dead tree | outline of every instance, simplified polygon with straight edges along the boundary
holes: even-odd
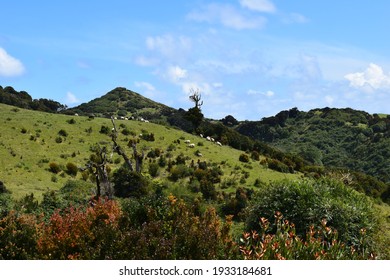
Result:
[[[124,158],[125,162],[128,167],[130,171],[134,171],[134,168],[132,163],[130,159],[126,154],[122,148],[122,147],[118,145],[117,141],[117,137],[118,133],[116,127],[114,119],[114,117],[111,117],[112,125],[113,123],[112,135],[111,135],[114,146],[113,147],[114,151],[120,155]],[[142,154],[138,153],[135,141],[131,141],[130,144],[133,150],[133,157],[135,161],[135,170],[137,173],[141,173],[142,169],[142,164],[144,156],[144,152],[142,150]]]
[[[199,89],[194,90],[192,87],[190,90],[190,97],[189,95],[190,100],[194,102],[195,103],[195,107],[199,109],[203,105],[203,101],[201,101],[201,95]]]
[[[103,193],[107,198],[112,199],[113,195],[113,189],[110,182],[108,175],[107,166],[107,152],[106,147],[100,147],[98,144],[95,149],[95,154],[91,156],[90,161],[86,164],[86,168],[82,169],[83,171],[88,169],[90,173],[94,174],[96,183],[96,198],[99,198]]]

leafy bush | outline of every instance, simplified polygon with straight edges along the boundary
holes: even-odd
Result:
[[[91,206],[84,210],[80,208],[69,208],[62,214],[57,212],[52,215],[48,224],[44,226],[42,234],[38,240],[38,252],[42,259],[55,259],[59,260],[68,259],[105,259],[106,256],[113,256],[116,250],[115,246],[112,246],[112,241],[117,239],[119,234],[118,225],[121,214],[120,208],[115,201],[107,201],[102,199],[93,202],[93,207]]]
[[[335,260],[346,259],[350,260],[357,259],[374,259],[376,256],[371,251],[365,240],[366,236],[365,230],[360,230],[359,243],[354,246],[348,246],[339,240],[337,231],[327,225],[327,219],[321,219],[321,225],[316,228],[314,225],[309,227],[305,238],[296,235],[295,224],[283,218],[283,216],[279,211],[274,214],[275,220],[274,228],[276,228],[276,232],[270,229],[270,222],[265,218],[260,218],[260,228],[259,232],[255,231],[243,234],[240,240],[240,251],[245,259],[254,260],[284,260],[288,259],[293,260]]]
[[[153,163],[149,164],[149,174],[153,177],[157,177],[159,173],[159,165],[156,163]]]
[[[36,258],[37,252],[37,241],[39,234],[38,222],[33,214],[19,214],[13,211],[12,211],[0,221],[0,259],[11,260],[24,260]]]
[[[66,170],[67,174],[68,174],[75,177],[76,176],[78,172],[78,168],[77,165],[71,162],[68,162],[66,165]]]
[[[372,238],[378,229],[378,215],[369,199],[365,196],[346,186],[335,180],[324,179],[320,180],[304,180],[295,182],[289,181],[284,181],[270,185],[259,190],[249,209],[246,225],[247,230],[259,230],[259,226],[258,222],[260,217],[264,217],[271,221],[274,217],[275,210],[283,213],[287,219],[295,224],[297,235],[304,237],[306,229],[324,218],[328,221],[329,226],[337,230],[341,241],[349,245],[358,245],[360,238],[360,231],[365,228],[368,237]]]
[[[149,181],[141,174],[130,170],[126,165],[124,165],[114,172],[113,177],[113,181],[114,185],[115,195],[119,197],[139,197],[143,195],[147,194],[148,190]]]
[[[60,172],[61,170],[61,168],[59,164],[54,162],[51,162],[49,165],[49,170],[54,173],[56,174]]]
[[[240,154],[239,159],[239,161],[247,163],[248,161],[249,163],[249,156],[246,154]]]
[[[68,135],[68,134],[64,129],[60,129],[62,130],[59,130],[58,135],[65,137],[69,136]]]
[[[268,162],[268,166],[269,168],[280,172],[287,173],[290,171],[289,167],[287,165],[280,161],[276,159],[269,159]]]

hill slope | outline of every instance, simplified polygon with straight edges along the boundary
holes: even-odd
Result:
[[[314,164],[350,169],[364,172],[380,179],[385,182],[390,182],[390,118],[386,116],[372,115],[365,112],[351,109],[332,109],[328,108],[311,110],[305,113],[294,108],[288,111],[283,111],[273,117],[267,118],[257,122],[248,122],[240,124],[236,129],[240,133],[265,142],[284,151],[288,151],[299,155]]]
[[[103,146],[111,147],[111,139],[106,133],[107,129],[111,130],[112,125],[110,119],[104,118],[93,118],[81,116],[71,116],[34,111],[22,109],[0,103],[0,122],[2,126],[0,133],[0,179],[17,199],[32,192],[39,198],[47,189],[60,189],[67,180],[82,179],[81,171],[74,177],[66,173],[66,164],[70,162],[80,167],[84,167],[92,153],[90,148],[98,143]],[[264,182],[286,178],[299,178],[300,174],[289,174],[277,172],[260,165],[258,161],[251,160],[247,163],[240,162],[239,157],[242,152],[227,146],[221,147],[202,138],[173,128],[156,124],[137,121],[117,120],[116,124],[119,130],[119,142],[130,154],[130,150],[127,146],[129,139],[136,138],[140,141],[137,145],[139,152],[144,151],[145,157],[143,172],[147,175],[149,164],[158,160],[147,156],[149,152],[157,149],[161,150],[163,155],[169,159],[175,160],[181,153],[186,160],[186,164],[190,164],[191,160],[197,161],[198,159],[221,168],[223,174],[220,183],[216,184],[218,189],[224,187],[226,192],[234,192],[237,186],[230,187],[227,183],[233,179],[241,181],[240,186],[253,187],[257,178]],[[119,155],[112,153],[110,167],[113,171],[120,166],[123,161]],[[180,179],[172,184],[174,188],[171,192],[187,192],[181,187],[184,182]],[[55,162],[63,169],[57,175],[49,171],[49,164]],[[168,180],[169,172],[164,168],[160,168],[160,175],[155,180]],[[138,136],[142,134],[154,133],[155,141],[146,141]],[[190,141],[195,144],[195,148],[190,148],[184,143],[184,139]],[[196,150],[201,153],[202,157],[195,156]]]

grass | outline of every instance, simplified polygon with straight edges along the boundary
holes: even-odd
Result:
[[[17,199],[27,194],[33,193],[39,200],[45,191],[59,189],[69,180],[82,178],[80,173],[74,178],[63,172],[55,174],[49,171],[49,163],[55,162],[64,167],[69,161],[82,168],[88,160],[91,153],[90,148],[97,143],[111,147],[111,140],[109,136],[99,132],[102,126],[112,127],[111,119],[99,118],[91,119],[87,117],[61,115],[21,109],[0,103],[0,122],[1,126],[0,137],[0,179],[12,193],[13,197]],[[239,156],[242,152],[226,146],[221,147],[198,136],[157,124],[134,121],[117,120],[116,124],[119,131],[123,130],[124,126],[135,135],[146,132],[154,134],[155,138],[153,142],[141,140],[137,147],[139,151],[144,150],[146,155],[150,149],[160,148],[166,154],[169,146],[173,144],[175,148],[171,153],[174,158],[181,153],[195,161],[200,160],[219,165],[224,173],[222,180],[235,176],[241,176],[245,170],[249,174],[242,186],[252,187],[257,178],[265,182],[283,179],[298,179],[301,174],[285,174],[262,167],[257,160],[243,163],[238,160]],[[127,148],[127,141],[134,136],[119,134],[119,144],[131,154],[131,150]],[[195,148],[191,148],[183,142],[188,139],[195,144]],[[116,162],[120,157],[112,153],[112,161]],[[202,153],[202,157],[197,157],[194,153],[198,150]],[[147,173],[147,160],[145,160],[143,171]],[[112,171],[120,165],[112,163],[111,165]],[[61,130],[65,131],[67,136],[58,135]],[[162,171],[160,176],[163,180],[167,173]],[[236,189],[227,189],[227,193]],[[202,143],[199,147],[198,143]]]

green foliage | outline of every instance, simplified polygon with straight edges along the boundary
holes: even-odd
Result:
[[[260,228],[259,232],[255,231],[248,233],[244,233],[240,239],[240,250],[245,260],[337,260],[348,259],[346,260],[373,259],[376,257],[370,248],[366,241],[366,234],[365,230],[360,230],[359,243],[353,246],[349,246],[339,240],[337,231],[333,228],[328,226],[326,219],[321,219],[321,225],[317,227],[313,225],[308,228],[306,236],[304,238],[296,234],[295,224],[286,219],[283,219],[283,215],[279,211],[274,214],[275,222],[273,227],[270,226],[270,222],[264,217],[260,218]],[[276,232],[270,229],[276,227]]]
[[[248,155],[243,153],[244,154],[240,154],[239,159],[239,161],[244,162],[245,162],[245,163],[250,161],[249,156]]]
[[[109,127],[105,125],[102,125],[100,131],[98,131],[102,134],[104,134],[108,135],[110,132],[111,131]]]
[[[141,174],[133,171],[130,171],[127,165],[123,165],[113,173],[113,180],[114,185],[115,195],[119,197],[139,197],[147,194],[148,190],[149,183],[148,179]]]
[[[360,237],[360,230],[365,228],[367,236],[372,238],[378,230],[378,221],[379,217],[377,212],[374,208],[372,202],[363,195],[344,185],[334,180],[322,179],[320,180],[307,180],[295,182],[284,181],[279,183],[275,183],[265,188],[259,190],[249,209],[246,224],[248,230],[259,230],[258,223],[260,217],[264,217],[271,221],[276,210],[283,213],[287,219],[295,224],[297,235],[304,237],[306,229],[325,217],[329,225],[338,231],[340,240],[349,245],[358,245]]]
[[[39,234],[38,222],[33,214],[22,214],[12,211],[9,214],[0,220],[0,259],[7,260],[24,260],[37,258],[37,241]]]
[[[51,162],[49,165],[49,170],[53,173],[57,174],[57,173],[61,172],[61,167],[58,163],[54,162]]]
[[[71,162],[68,162],[66,165],[66,172],[67,174],[72,176],[74,177],[76,176],[78,172],[78,168],[77,165]]]
[[[59,129],[58,135],[60,136],[67,137],[68,136],[68,132],[67,134],[66,130],[62,129],[60,131]]]
[[[149,166],[149,174],[153,177],[157,177],[159,174],[159,164],[155,163],[150,163]]]

